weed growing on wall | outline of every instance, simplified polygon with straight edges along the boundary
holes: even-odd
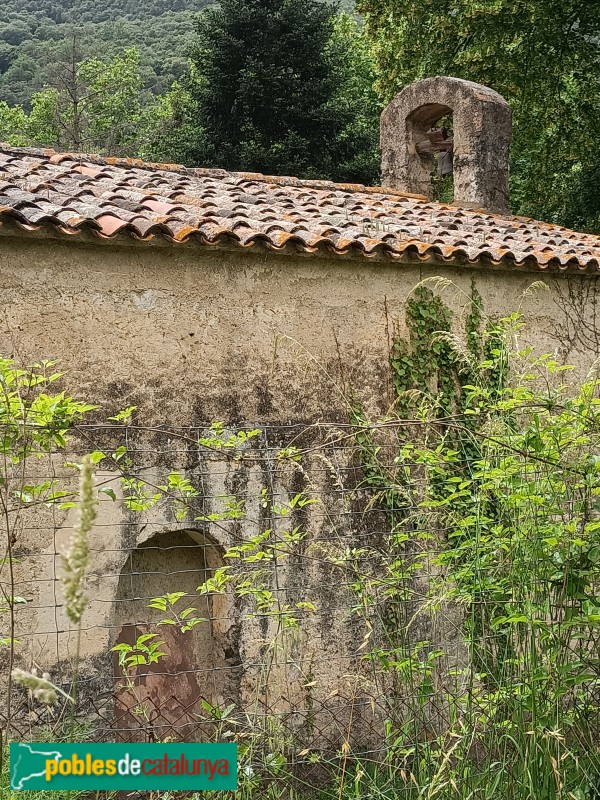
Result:
[[[519,344],[524,324],[518,314],[497,322],[475,337],[481,316],[468,318],[464,358],[459,359],[461,345],[449,337],[449,318],[440,299],[422,290],[407,305],[411,341],[396,343],[390,358],[403,413],[371,423],[356,409],[357,445],[374,501],[385,510],[390,526],[388,559],[363,550],[359,562],[378,566],[376,570],[360,570],[356,556],[348,563],[367,632],[381,630],[378,642],[371,637],[363,655],[387,688],[388,750],[395,766],[386,774],[377,767],[377,792],[400,787],[413,796],[505,798],[595,798],[600,784],[598,643],[600,631],[600,385],[595,367],[580,386],[572,384],[571,368]],[[392,466],[378,455],[391,446],[397,452]],[[436,339],[446,343],[442,349],[432,349]]]

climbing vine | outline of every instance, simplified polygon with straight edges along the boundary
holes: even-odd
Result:
[[[361,407],[352,409],[356,444],[364,477],[361,487],[387,517],[385,556],[378,560],[375,548],[360,555],[367,569],[348,563],[370,641],[364,656],[390,686],[388,711],[395,755],[407,764],[417,785],[439,788],[468,783],[471,788],[493,786],[486,798],[501,796],[593,799],[596,791],[592,776],[598,774],[596,689],[598,682],[595,654],[600,620],[600,501],[599,438],[600,382],[593,371],[581,385],[562,374],[572,368],[519,343],[524,324],[517,313],[500,320],[485,320],[480,296],[472,285],[463,333],[456,333],[456,320],[447,305],[427,287],[420,285],[406,302],[406,337],[396,333],[389,357],[397,403],[384,419],[371,421]],[[511,781],[493,780],[496,765],[471,759],[474,752],[510,753]],[[409,729],[427,732],[417,745],[406,746]],[[433,731],[439,708],[449,723]],[[488,768],[488,778],[480,784],[479,777]]]
[[[406,410],[410,404],[407,394],[411,389],[436,397],[436,404],[440,417],[452,413],[461,407],[461,383],[472,368],[472,360],[480,360],[483,349],[482,323],[483,315],[481,298],[473,281],[469,301],[469,310],[465,322],[465,344],[451,334],[453,313],[440,297],[425,285],[418,286],[406,302],[406,326],[409,338],[404,338],[396,330],[390,354],[390,366],[399,409]]]
[[[488,371],[492,383],[497,383],[502,377],[494,323],[490,322],[484,332],[482,300],[473,280],[469,297],[469,307],[465,320],[464,341],[452,334],[453,312],[428,286],[420,284],[406,301],[405,325],[409,336],[402,336],[396,321],[389,358],[395,395],[394,414],[396,419],[412,415],[419,406],[427,406],[427,412],[439,419],[464,411],[466,394],[463,387],[476,380],[475,367],[486,353],[489,357]],[[350,412],[351,422],[357,426],[356,440],[359,450],[361,463],[369,489],[377,493],[377,501],[386,511],[392,529],[406,517],[404,511],[409,501],[406,491],[405,473],[400,469],[390,474],[389,468],[382,465],[373,430],[362,407],[355,403]],[[398,452],[402,452],[402,435],[397,443]],[[466,425],[472,427],[472,419],[466,419]],[[464,441],[457,446],[468,446]]]
[[[439,392],[440,408],[448,409],[455,395],[453,382],[456,362],[455,354],[447,339],[443,335],[450,332],[452,313],[442,300],[426,287],[421,285],[408,300],[406,308],[406,323],[409,333],[408,340],[395,333],[390,359],[395,390],[400,399],[411,389],[423,392]]]

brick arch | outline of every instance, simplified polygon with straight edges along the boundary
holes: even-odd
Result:
[[[401,91],[383,111],[381,119],[382,177],[383,184],[407,193],[431,197],[433,159],[417,152],[416,144],[426,138],[427,130],[444,116],[452,113],[454,132],[454,204],[505,213],[508,209],[509,150],[511,137],[511,108],[502,96],[485,86],[457,78],[437,76],[413,83]]]

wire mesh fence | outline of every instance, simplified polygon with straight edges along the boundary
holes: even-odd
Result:
[[[560,562],[560,530],[595,531],[593,504],[582,508],[597,488],[580,479],[575,451],[560,466],[507,436],[494,454],[496,431],[476,452],[470,419],[458,416],[446,421],[387,420],[377,423],[264,426],[145,427],[131,422],[74,426],[65,447],[48,447],[15,465],[4,459],[2,501],[5,547],[0,575],[3,597],[3,681],[9,693],[0,718],[9,738],[71,735],[102,741],[141,742],[232,740],[239,743],[243,777],[249,787],[333,785],[336,797],[354,784],[362,797],[413,794],[420,784],[451,794],[459,783],[486,797],[481,788],[512,747],[530,747],[527,759],[538,760],[555,786],[563,782],[568,759],[583,763],[589,791],[599,791],[597,745],[600,674],[598,667],[597,564],[591,556],[586,577]],[[84,590],[88,601],[79,626],[66,616],[61,573],[76,522],[78,465],[88,452],[94,452],[97,515],[90,538]],[[8,679],[14,666],[44,671],[67,696],[48,708]]]
[[[330,694],[358,658],[352,620],[349,581],[327,556],[354,544],[386,536],[385,520],[377,509],[361,509],[358,468],[345,441],[349,429],[333,427],[262,429],[247,446],[239,443],[240,429],[225,435],[237,437],[233,453],[208,445],[200,456],[198,441],[207,430],[149,430],[111,427],[79,430],[71,454],[60,454],[61,461],[78,460],[89,439],[100,452],[117,452],[122,434],[129,464],[118,473],[122,484],[114,489],[115,477],[110,469],[97,469],[100,508],[90,543],[90,564],[86,578],[88,605],[81,625],[79,697],[96,704],[99,688],[102,698],[97,735],[160,740],[167,736],[194,737],[202,728],[200,703],[214,707],[260,702],[260,716],[290,720],[317,714],[313,697],[311,715],[301,700],[302,691],[290,684],[290,670],[299,686],[317,661],[328,677]],[[23,649],[40,667],[56,669],[65,689],[69,686],[76,635],[62,612],[60,561],[74,519],[70,509],[43,509],[50,522],[23,508],[16,548],[13,593],[27,599],[17,633]],[[258,538],[269,544],[269,552],[257,550],[264,557],[243,564],[254,583],[246,593],[197,591],[224,564],[225,551]],[[135,687],[124,685],[116,645],[134,646],[139,637],[157,630],[167,652],[155,663],[136,666]],[[156,598],[184,593],[177,610],[195,609],[174,624],[165,624],[166,609],[150,607]],[[185,474],[191,488],[183,499],[172,486],[155,504],[153,486],[163,485],[175,470]],[[58,463],[46,475],[37,462],[35,474],[20,476],[25,485],[57,480]],[[331,702],[321,733],[349,708],[338,698]],[[281,450],[302,444],[303,454],[284,464]],[[261,594],[270,593],[262,612],[257,608]],[[97,670],[85,670],[87,662],[103,663]],[[105,709],[115,706],[108,724]],[[318,495],[329,498],[327,503],[314,502]],[[262,695],[251,698],[263,681]],[[184,631],[186,619],[196,623]],[[137,688],[144,686],[142,703]],[[130,481],[139,481],[133,493]]]

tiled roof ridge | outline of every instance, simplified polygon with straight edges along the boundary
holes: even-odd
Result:
[[[81,241],[110,240],[120,244],[194,245],[213,248],[265,249],[275,253],[357,258],[403,263],[410,262],[544,270],[600,272],[600,237],[521,217],[495,214],[479,209],[447,205],[387,188],[211,169],[193,168],[175,164],[157,164],[131,158],[111,157],[0,145],[0,232],[18,236],[44,235]]]
[[[277,185],[301,188],[333,189],[350,193],[363,193],[382,194],[428,201],[425,195],[405,193],[390,187],[352,183],[345,183],[322,179],[305,179],[292,176],[283,176],[241,171],[231,171],[220,168],[198,167],[189,167],[182,164],[146,161],[135,157],[113,156],[105,156],[98,154],[89,154],[71,151],[57,151],[51,148],[16,147],[0,142],[0,153],[12,155],[28,155],[48,158],[51,163],[59,164],[64,161],[73,161],[81,163],[89,163],[100,166],[143,169],[153,172],[168,172],[186,176],[220,178],[234,178]]]

